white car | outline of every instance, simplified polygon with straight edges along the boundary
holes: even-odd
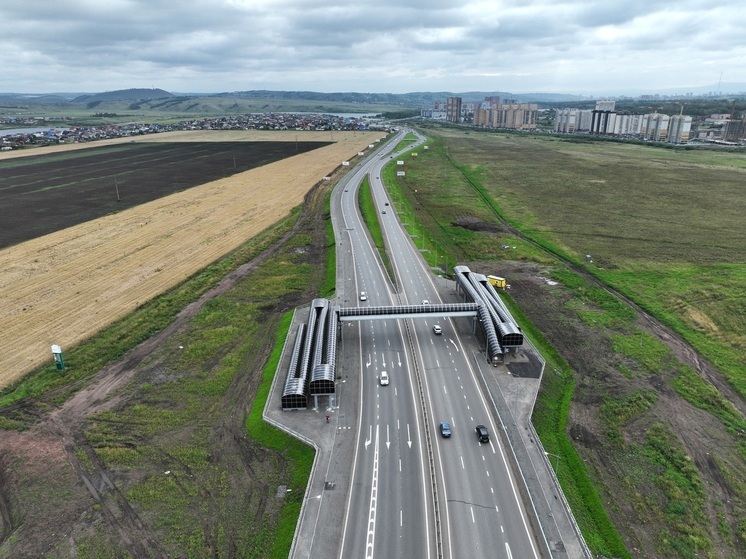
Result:
[[[367,300],[367,296],[366,292],[362,291],[364,292],[360,292],[360,301],[365,301]]]
[[[381,386],[385,386],[389,385],[389,376],[387,372],[386,371],[382,371],[379,377],[379,381]]]
[[[440,335],[442,334],[442,330],[441,326],[436,324],[436,325],[433,326],[433,331],[435,335]]]

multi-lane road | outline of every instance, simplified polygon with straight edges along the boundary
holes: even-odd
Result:
[[[473,353],[467,351],[453,322],[437,315],[419,318],[363,321],[356,323],[360,372],[359,395],[360,406],[350,490],[345,513],[339,557],[453,557],[528,558],[539,557],[538,547],[518,491],[497,426],[477,382]],[[345,290],[356,292],[357,306],[412,305],[441,302],[433,277],[390,202],[380,180],[381,168],[394,156],[384,153],[361,167],[344,188],[339,200],[343,230],[349,235],[355,274],[346,279]],[[396,278],[390,281],[362,223],[357,206],[357,189],[366,174],[369,179]],[[485,424],[491,436],[488,443],[479,443],[474,429],[477,424]],[[438,428],[440,421],[450,422],[452,437],[443,438]],[[388,385],[380,385],[379,376],[386,370],[390,380]],[[443,333],[437,336],[432,328],[439,324]],[[359,293],[366,292],[362,302]],[[422,139],[409,149],[415,149]]]

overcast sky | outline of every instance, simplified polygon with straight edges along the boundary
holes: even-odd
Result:
[[[173,92],[227,92],[259,89],[376,92],[451,91],[564,92],[588,95],[664,90],[746,82],[746,12],[742,0],[371,0],[25,0],[0,0],[0,92],[97,92],[140,87],[157,87]]]

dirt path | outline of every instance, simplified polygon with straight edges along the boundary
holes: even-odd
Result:
[[[310,188],[384,134],[380,133],[334,132],[335,144],[256,169],[163,198],[153,202],[49,235],[0,251],[0,321],[3,325],[4,339],[0,359],[0,387],[11,383],[27,372],[50,360],[50,345],[59,344],[65,350],[133,311],[138,306],[179,283],[279,220],[300,203]],[[265,139],[271,133],[239,132],[229,134],[217,132],[168,134],[148,136],[147,141],[227,141]],[[315,139],[329,141],[330,133],[289,132],[272,135],[272,139],[286,141],[299,135],[306,141]],[[62,149],[81,149],[77,145]]]

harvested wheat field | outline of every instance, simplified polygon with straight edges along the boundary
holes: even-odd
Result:
[[[0,323],[4,326],[0,355],[0,387],[8,385],[29,371],[51,360],[50,345],[59,344],[65,350],[133,311],[137,306],[171,288],[273,224],[302,202],[305,195],[314,185],[376,140],[385,136],[382,132],[323,132],[201,131],[149,135],[147,142],[202,141],[335,141],[331,145],[165,197],[158,200],[19,244],[0,251]],[[102,144],[97,143],[45,148],[21,153],[25,155],[52,150],[76,149]]]

